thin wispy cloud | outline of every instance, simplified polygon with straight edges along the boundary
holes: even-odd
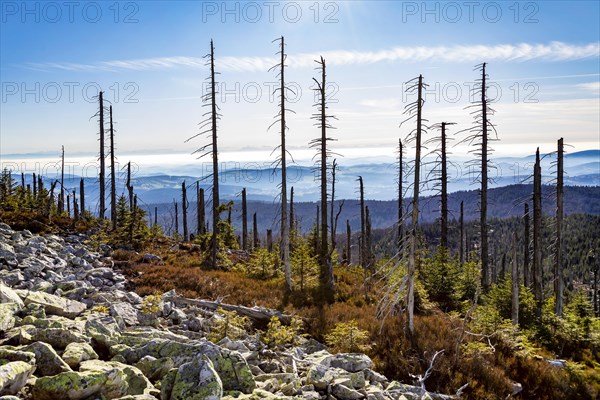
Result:
[[[292,68],[305,68],[314,66],[314,60],[321,56],[327,59],[329,65],[356,65],[386,62],[420,62],[434,60],[438,62],[457,63],[485,61],[521,62],[534,60],[553,61],[570,61],[596,57],[600,57],[600,42],[578,45],[559,42],[552,42],[548,44],[532,44],[528,43],[492,45],[474,45],[397,47],[371,52],[340,50],[326,51],[322,53],[304,53],[288,56],[288,65]],[[160,70],[184,68],[206,68],[206,59],[199,57],[160,57],[144,59],[104,61],[92,64],[64,63],[28,63],[27,68],[39,70],[60,70],[86,72],[130,70],[142,71],[147,70]],[[277,60],[273,57],[236,57],[228,56],[215,59],[218,69],[225,71],[247,72],[264,71],[276,64]]]
[[[591,82],[578,84],[577,87],[582,89],[594,92],[600,92],[600,81],[595,81],[597,82]]]

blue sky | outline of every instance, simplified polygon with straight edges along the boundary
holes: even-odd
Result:
[[[298,2],[207,2],[181,1],[75,2],[71,9],[63,2],[24,2],[1,1],[0,78],[2,84],[0,154],[48,153],[55,157],[64,143],[68,155],[95,153],[97,144],[97,123],[92,119],[97,107],[92,98],[100,86],[113,104],[119,154],[176,154],[176,162],[193,163],[192,151],[206,142],[201,139],[184,142],[196,132],[203,113],[201,98],[208,71],[200,58],[208,52],[210,38],[214,39],[220,80],[222,119],[219,139],[224,158],[266,159],[278,141],[277,129],[267,131],[278,105],[269,97],[276,74],[267,71],[278,48],[272,40],[284,34],[289,55],[288,82],[298,90],[297,99],[289,105],[297,114],[289,116],[289,146],[300,161],[310,159],[311,153],[304,149],[318,131],[312,127],[312,77],[317,75],[311,61],[322,54],[327,59],[332,101],[329,108],[339,117],[332,135],[339,140],[332,145],[349,160],[392,157],[397,138],[406,136],[408,129],[399,127],[404,105],[412,99],[402,94],[403,83],[422,73],[430,86],[424,113],[430,121],[457,121],[457,130],[468,127],[472,120],[464,107],[469,104],[469,86],[478,77],[473,65],[486,60],[495,91],[502,90],[494,108],[500,141],[495,146],[499,155],[523,155],[533,153],[538,144],[544,152],[553,150],[557,138],[562,137],[577,150],[600,148],[600,14],[598,1],[488,2],[402,2],[398,1]],[[467,149],[458,147],[454,153],[465,156]]]

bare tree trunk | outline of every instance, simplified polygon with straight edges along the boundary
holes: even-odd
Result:
[[[37,191],[38,193],[37,186],[37,178],[35,173],[32,174],[33,188],[33,194],[34,198],[37,198]]]
[[[272,231],[271,229],[267,229],[267,248],[269,253],[271,253],[273,250]]]
[[[157,220],[158,207],[155,206],[154,211],[154,226],[157,226],[158,225]]]
[[[321,194],[320,204],[321,206],[321,226],[320,249],[321,281],[324,295],[326,300],[331,303],[334,299],[335,293],[334,276],[332,263],[328,247],[328,225],[327,192],[327,160],[328,154],[327,145],[327,141],[331,139],[327,138],[328,116],[326,112],[327,108],[326,90],[327,86],[326,79],[326,63],[322,56],[318,63],[321,69],[321,82],[317,82],[318,91],[320,96],[318,108],[319,114],[319,125],[321,129],[321,138],[314,143],[319,144],[320,166]]]
[[[259,248],[260,244],[258,232],[257,215],[255,212],[253,215],[253,249],[255,250]]]
[[[204,189],[200,187],[199,182],[197,182],[197,235],[201,235],[206,233],[205,210],[205,200]]]
[[[217,116],[216,93],[216,87],[214,61],[214,47],[212,39],[211,42],[210,58],[211,72],[211,107],[212,129],[212,150],[213,172],[213,186],[212,190],[213,198],[213,222],[212,245],[212,264],[213,268],[217,268],[217,256],[219,251],[218,246],[219,224],[220,217],[219,210],[220,206],[219,187],[218,151],[217,138]]]
[[[530,267],[530,223],[529,204],[525,202],[524,207],[524,213],[523,217],[524,221],[524,245],[523,243],[524,251],[524,261],[523,274],[524,286],[531,288],[532,283]]]
[[[67,215],[70,219],[71,215],[70,200],[70,196],[71,195],[67,194],[67,198],[66,202],[67,208]],[[28,184],[28,193],[30,188]]]
[[[79,214],[78,205],[76,197],[76,192],[74,189],[72,193],[73,209],[73,216],[74,220],[78,220],[79,218]]]
[[[84,180],[82,177],[80,180],[80,207],[82,216],[85,216],[85,187]]]
[[[465,235],[464,228],[464,203],[465,202],[461,201],[460,206],[460,215],[459,219],[460,231],[459,255],[460,263],[463,264],[465,260],[464,255],[464,248],[465,244],[464,233]]]
[[[536,152],[536,162],[534,168],[534,186],[533,203],[534,207],[533,224],[533,284],[534,294],[537,304],[536,312],[539,319],[542,315],[543,297],[542,266],[541,220],[542,216],[541,185],[541,171],[539,147]]]
[[[440,244],[444,249],[448,249],[448,204],[447,181],[447,168],[446,145],[446,129],[447,123],[442,121],[441,128],[441,239]]]
[[[133,187],[131,184],[131,162],[128,162],[127,167],[127,174],[126,187],[128,191],[129,208],[131,212],[133,209]]]
[[[366,226],[365,210],[364,193],[364,187],[362,175],[358,177],[359,185],[360,207],[361,229],[359,252],[359,261],[365,270],[365,275],[366,277],[367,266],[365,246]]]
[[[115,163],[114,133],[113,124],[113,119],[112,104],[109,108],[110,128],[110,151],[111,171],[110,169],[111,177],[110,176],[111,184],[111,191],[110,195],[111,201],[111,215],[112,229],[116,231],[117,223],[116,186]]]
[[[330,251],[333,252],[336,247],[336,227],[334,222],[335,214],[334,216],[335,196],[335,187],[336,173],[337,163],[335,158],[332,164],[332,174],[331,191],[330,214],[330,226],[331,246]]]
[[[281,143],[280,143],[281,183],[281,201],[280,258],[281,263],[283,267],[285,280],[285,290],[286,294],[291,293],[292,289],[290,260],[289,227],[287,203],[287,165],[286,160],[287,156],[286,143],[286,110],[285,105],[286,101],[285,70],[285,59],[286,59],[284,38],[282,35],[280,45],[280,89],[280,112],[279,110]]]
[[[60,188],[60,192],[58,202],[58,213],[61,214],[64,212],[65,197],[64,192],[64,146],[62,146],[61,159],[61,175]]]
[[[189,238],[188,234],[187,215],[187,193],[186,189],[185,180],[182,184],[182,212],[183,234],[183,240],[187,242]]]
[[[134,201],[132,214],[131,221],[129,229],[129,237],[130,243],[133,243],[133,239],[135,227],[135,225],[137,218],[137,195],[134,195]]]
[[[178,204],[174,199],[175,217],[175,235],[176,237],[179,233],[179,228],[178,209]]]
[[[513,232],[512,243],[512,302],[511,313],[512,321],[514,325],[518,325],[519,319],[519,277],[517,257],[517,237],[516,232]]]
[[[404,216],[403,209],[403,197],[404,193],[403,184],[403,177],[404,173],[403,166],[403,146],[400,138],[398,141],[398,204],[398,248],[400,252],[402,250],[403,234],[404,221],[403,220]]]
[[[422,96],[423,82],[423,78],[421,74],[418,79],[417,119],[416,138],[415,163],[414,170],[414,178],[412,214],[411,240],[407,276],[407,308],[406,331],[407,337],[413,338],[414,332],[414,292],[415,276],[417,265],[417,234],[419,210],[418,211],[419,201],[420,178],[421,158],[422,113],[423,100]]]
[[[104,122],[103,92],[101,90],[99,93],[99,123],[100,145],[100,152],[99,156],[100,160],[99,183],[99,219],[103,220],[105,216],[105,209],[106,211],[105,202],[105,157]]]
[[[480,255],[482,267],[482,285],[485,293],[488,291],[490,274],[489,267],[488,243],[487,209],[488,185],[488,133],[487,104],[486,70],[486,63],[482,64],[482,81],[481,92],[482,114],[481,158],[481,180],[480,217],[481,255]]]
[[[563,138],[558,140],[557,161],[557,186],[556,190],[557,198],[556,221],[555,268],[555,295],[556,299],[555,306],[555,312],[557,316],[562,317],[563,313],[563,290],[564,283],[563,279],[562,234],[563,209],[564,175],[563,157],[564,151]]]
[[[352,237],[350,222],[349,224],[349,220],[346,220],[346,261],[348,265],[351,265],[351,235]]]
[[[247,201],[246,188],[243,188],[242,191],[242,249],[246,251],[248,248],[247,238],[248,234],[247,219]]]

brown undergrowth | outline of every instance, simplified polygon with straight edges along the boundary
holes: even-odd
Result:
[[[593,369],[584,372],[555,367],[539,357],[517,355],[513,349],[498,344],[492,352],[464,354],[458,344],[462,335],[464,342],[472,339],[463,333],[462,320],[437,310],[416,315],[414,344],[407,341],[403,330],[404,322],[401,316],[392,316],[382,322],[376,318],[376,306],[372,300],[377,298],[377,287],[370,294],[371,300],[366,300],[360,272],[352,268],[336,267],[335,272],[339,299],[331,305],[320,306],[315,302],[316,294],[310,290],[292,295],[284,305],[283,278],[258,279],[250,278],[239,272],[205,270],[200,268],[200,257],[187,249],[177,250],[168,249],[166,244],[153,249],[154,253],[161,256],[165,265],[142,264],[140,256],[125,252],[117,255],[119,259],[129,259],[129,266],[123,270],[129,278],[133,289],[140,295],[159,293],[174,289],[183,296],[215,300],[220,299],[224,302],[249,306],[256,305],[278,309],[304,318],[307,333],[319,340],[339,322],[357,321],[359,328],[369,331],[372,345],[368,353],[375,362],[376,369],[390,378],[409,383],[416,383],[415,376],[425,373],[436,350],[445,351],[435,361],[432,374],[426,381],[426,388],[430,391],[452,394],[468,382],[468,386],[463,392],[463,399],[506,399],[517,389],[517,381],[524,389],[513,398],[532,399],[592,399],[597,396],[600,379]]]

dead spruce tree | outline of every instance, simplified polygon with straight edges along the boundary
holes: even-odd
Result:
[[[210,83],[207,92],[202,95],[203,107],[209,107],[209,111],[202,115],[205,119],[200,122],[200,132],[192,137],[187,139],[186,142],[199,136],[208,136],[210,141],[193,152],[192,154],[198,154],[198,159],[210,155],[212,159],[212,227],[213,229],[211,243],[211,264],[214,269],[218,268],[220,208],[219,183],[218,148],[217,139],[217,122],[221,117],[218,106],[216,102],[217,87],[214,57],[214,45],[211,39],[210,46],[210,53],[204,56],[207,60],[207,64],[210,68]]]
[[[279,63],[272,67],[269,71],[274,70],[278,71],[277,75],[280,85],[275,91],[279,91],[279,110],[272,125],[280,123],[280,135],[279,156],[276,161],[275,170],[279,165],[281,168],[281,210],[280,243],[280,261],[283,268],[285,280],[285,290],[286,294],[291,293],[292,289],[291,271],[290,264],[290,250],[288,213],[287,196],[287,161],[286,138],[286,132],[288,128],[286,124],[286,111],[292,111],[286,109],[286,92],[292,90],[285,85],[285,64],[286,58],[284,36],[274,41],[279,41],[279,51],[276,53],[280,56]]]
[[[404,159],[403,161],[404,154],[402,141],[399,137],[398,142],[398,206],[398,218],[397,243],[399,251],[402,247],[403,239],[404,215],[403,208],[404,186],[403,188],[404,180]]]
[[[64,184],[64,145],[62,146],[61,157],[61,174],[60,189],[60,193],[58,199],[58,213],[61,214],[64,212],[65,203]]]
[[[524,207],[524,212],[523,216],[524,226],[524,237],[523,250],[524,254],[523,267],[523,278],[525,287],[531,287],[530,257],[530,221],[529,204],[525,202]]]
[[[253,250],[259,249],[260,245],[257,220],[257,213],[253,213]]]
[[[85,187],[84,180],[82,177],[80,180],[80,209],[82,217],[85,217]]]
[[[424,143],[424,148],[431,144],[436,147],[429,153],[437,157],[433,162],[433,166],[429,174],[432,176],[435,182],[434,187],[439,191],[440,197],[440,246],[448,251],[448,192],[447,188],[448,184],[447,163],[447,145],[449,139],[447,135],[447,126],[456,124],[451,122],[442,122],[431,127],[440,130],[440,136],[435,136]]]
[[[560,138],[557,143],[556,180],[556,202],[555,233],[554,276],[555,306],[555,312],[557,316],[562,317],[563,313],[563,293],[564,289],[563,274],[563,264],[562,249],[563,245],[562,230],[564,207],[563,203],[564,191],[564,147],[563,138]]]
[[[205,200],[204,189],[200,187],[200,183],[196,181],[197,203],[197,235],[202,235],[206,233],[205,220]]]
[[[129,206],[130,212],[133,211],[133,187],[131,183],[131,162],[128,162],[127,166],[127,170],[126,187],[128,192]]]
[[[315,105],[318,111],[312,115],[311,119],[317,120],[314,125],[320,128],[321,132],[321,136],[311,141],[310,146],[317,149],[317,153],[316,158],[318,158],[317,166],[320,180],[321,193],[320,194],[320,207],[321,215],[319,259],[321,268],[321,275],[320,273],[322,291],[327,302],[333,302],[335,295],[335,289],[333,269],[328,243],[327,173],[328,165],[328,158],[332,155],[328,148],[327,143],[333,139],[327,136],[327,129],[334,129],[329,122],[332,119],[337,119],[332,115],[327,113],[328,108],[327,104],[326,91],[327,86],[326,77],[326,65],[325,60],[322,56],[320,60],[316,60],[318,65],[317,70],[321,71],[321,80],[313,79],[316,85],[317,101]]]
[[[359,198],[361,230],[359,241],[359,262],[365,270],[365,280],[367,276],[367,269],[365,245],[366,227],[365,207],[364,196],[364,185],[362,176],[358,176],[359,188]]]
[[[246,188],[243,188],[242,191],[242,245],[242,250],[247,251],[248,249],[248,245],[247,241],[248,237],[247,214],[247,201]]]
[[[416,126],[406,137],[405,144],[415,144],[415,158],[411,168],[414,176],[412,187],[413,191],[411,221],[411,227],[408,233],[408,252],[402,249],[397,253],[398,260],[386,275],[388,281],[385,290],[377,308],[379,318],[384,319],[398,308],[399,303],[405,305],[406,314],[405,327],[405,333],[408,339],[414,344],[414,306],[415,276],[418,265],[418,228],[419,206],[419,194],[421,183],[420,173],[422,157],[422,139],[428,128],[425,124],[426,120],[422,117],[422,113],[424,104],[423,91],[427,86],[423,81],[422,75],[406,82],[406,93],[417,96],[416,100],[405,106],[406,119],[400,123],[400,128],[407,122],[416,121]],[[402,274],[403,266],[406,265],[406,274]],[[406,253],[408,253],[408,260],[405,259]]]
[[[99,93],[99,139],[100,143],[99,144],[99,160],[100,164],[99,169],[99,218],[103,221],[105,214],[105,145],[105,141],[104,136],[105,132],[104,127],[104,112],[103,93],[101,90]]]
[[[111,164],[110,169],[111,193],[110,191],[111,207],[111,218],[113,232],[117,227],[117,211],[116,188],[115,161],[114,133],[113,120],[113,110],[112,105],[109,108],[109,114],[110,154],[110,160]]]
[[[479,167],[479,175],[476,180],[480,182],[480,216],[479,220],[480,236],[480,245],[481,277],[483,290],[487,293],[490,282],[489,243],[487,217],[488,195],[488,184],[490,180],[488,176],[488,172],[490,168],[489,155],[493,150],[488,143],[497,139],[497,133],[495,127],[490,121],[489,117],[496,112],[489,105],[490,101],[487,96],[487,91],[489,87],[488,82],[489,75],[486,72],[486,62],[476,66],[475,69],[481,72],[481,78],[477,79],[473,88],[472,95],[477,99],[467,108],[476,110],[470,113],[474,116],[474,125],[466,130],[469,134],[459,143],[467,143],[475,148],[469,151],[476,158],[468,162],[468,166]],[[490,132],[493,131],[495,135],[491,137]]]
[[[187,196],[187,192],[185,182],[184,180],[182,183],[182,215],[183,237],[183,241],[187,241],[189,237],[188,234],[187,213],[188,205]]]
[[[542,213],[541,177],[541,169],[539,148],[536,149],[536,158],[533,176],[533,265],[532,276],[534,296],[537,304],[536,311],[537,318],[541,318],[542,313],[543,299],[542,264]]]

